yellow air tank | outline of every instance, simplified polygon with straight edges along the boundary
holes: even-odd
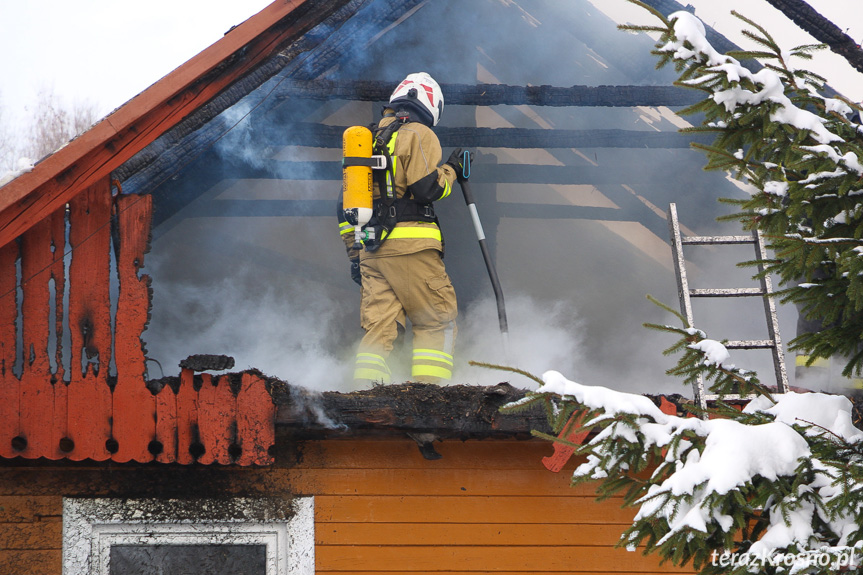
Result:
[[[355,247],[361,246],[361,228],[368,223],[372,216],[373,210],[373,183],[371,161],[373,146],[372,132],[368,128],[361,126],[354,126],[345,130],[343,137],[343,207],[347,221],[355,225]]]

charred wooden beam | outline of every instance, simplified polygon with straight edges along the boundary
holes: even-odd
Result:
[[[688,148],[693,141],[708,143],[713,139],[708,136],[673,132],[640,131],[613,129],[575,130],[563,130],[508,128],[439,127],[435,131],[443,147],[490,148],[537,148],[541,149],[560,148]],[[262,131],[262,146],[278,146],[297,145],[326,148],[341,148],[343,131],[348,127],[308,123],[296,123],[278,131],[270,130]]]
[[[535,165],[523,164],[486,164],[476,161],[472,166],[471,182],[478,184],[588,184],[593,185],[638,183],[640,187],[651,186],[650,182],[640,181],[634,183],[631,179],[632,175],[604,167],[586,165],[578,166]],[[338,181],[342,179],[341,164],[332,161],[310,162],[279,162],[269,161],[257,166],[239,166],[229,174],[232,179],[289,179]],[[682,166],[674,172],[677,177],[703,177],[704,173],[701,167],[697,166]],[[313,215],[318,208],[314,201],[308,200],[306,205],[308,210],[308,215]],[[659,187],[667,188],[667,182],[656,182]]]
[[[834,52],[842,56],[859,72],[863,72],[863,51],[858,43],[846,34],[831,21],[824,17],[803,0],[767,0],[770,4],[781,11],[793,22],[820,42],[824,43]]]
[[[798,26],[820,42],[825,44],[834,52],[842,56],[857,70],[863,72],[863,50],[859,44],[847,35],[837,26],[819,13],[803,0],[766,0],[774,7],[779,10]],[[724,54],[741,48],[711,28],[706,26],[706,37],[713,47]],[[684,6],[674,0],[644,0],[646,4],[658,10],[666,16],[676,11],[687,10],[697,13],[688,6]],[[746,67],[754,71],[761,67],[759,63],[748,60],[741,63]]]
[[[699,93],[672,86],[581,86],[561,87],[545,85],[537,86],[518,86],[499,84],[441,84],[447,105],[493,106],[498,105],[512,105],[598,107],[673,106],[687,106],[699,101]],[[309,82],[284,82],[273,96],[277,101],[298,98],[318,100],[329,100],[334,99],[387,102],[394,87],[394,82],[368,81],[339,81],[317,80]]]
[[[187,357],[179,362],[179,368],[199,372],[206,371],[220,371],[234,368],[235,361],[233,357],[224,355],[206,354],[196,354]]]
[[[377,386],[372,389],[348,393],[330,392],[314,394],[303,389],[291,387],[287,393],[275,397],[277,404],[276,426],[280,434],[305,437],[331,436],[384,435],[411,433],[431,433],[441,438],[475,439],[497,437],[530,437],[531,430],[551,431],[545,413],[540,409],[534,409],[515,414],[502,414],[499,407],[523,397],[526,390],[517,389],[506,383],[486,387],[465,385],[441,386],[416,383],[407,383],[400,385]]]

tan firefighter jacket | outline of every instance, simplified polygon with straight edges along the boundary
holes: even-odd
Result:
[[[442,151],[438,138],[430,128],[419,122],[408,122],[394,133],[387,147],[395,165],[394,179],[387,173],[387,183],[392,186],[396,198],[409,197],[420,203],[431,203],[450,195],[456,176],[455,170],[447,164],[439,166],[442,159]],[[378,250],[373,252],[362,249],[362,258],[371,258],[410,254],[431,248],[443,252],[441,232],[437,224],[431,222],[411,221],[400,221]],[[352,250],[354,229],[348,222],[340,221],[340,232],[350,257],[355,259],[358,250]],[[397,120],[387,109],[378,127],[383,128]],[[382,195],[376,182],[374,188],[374,198],[377,202]]]

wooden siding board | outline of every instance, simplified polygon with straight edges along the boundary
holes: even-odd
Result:
[[[22,523],[33,522],[44,516],[51,516],[62,514],[62,497],[58,495],[1,495],[0,500],[0,519],[5,523]]]
[[[58,544],[62,539],[62,521],[38,521],[31,523],[12,523],[0,522],[0,550],[37,550],[56,549]]]
[[[503,448],[490,452],[481,441],[462,442],[458,440],[447,440],[434,443],[435,449],[443,455],[442,459],[431,462],[423,458],[414,442],[406,439],[359,440],[352,439],[308,442],[304,448],[302,461],[298,463],[298,467],[309,468],[369,469],[401,469],[406,468],[429,469],[496,469],[500,470],[521,469],[542,469],[540,458],[552,451],[551,442],[512,440],[494,442]]]
[[[347,549],[342,547],[322,546],[316,547],[316,571],[354,572],[358,565],[368,570],[382,572],[447,571],[469,571],[492,572],[514,570],[539,573],[556,572],[578,573],[583,572],[619,573],[637,572],[644,569],[659,570],[659,560],[654,557],[643,557],[640,553],[600,546],[514,546],[510,547],[466,545],[459,546],[354,546]],[[681,569],[668,568],[667,572],[687,572]]]
[[[619,525],[592,525],[528,524],[478,523],[462,524],[440,523],[332,523],[318,522],[315,530],[316,544],[321,545],[346,546],[379,545],[388,546],[404,545],[453,546],[473,545],[490,546],[560,545],[613,546],[617,543],[623,530]]]
[[[20,386],[20,415],[19,434],[26,442],[26,448],[19,453],[26,457],[44,456],[50,459],[61,457],[57,443],[52,446],[54,390],[49,380],[50,366],[48,345],[50,329],[50,299],[49,282],[53,259],[51,222],[50,218],[40,221],[21,237],[21,277],[22,299],[21,308],[22,318],[23,371]]]
[[[150,281],[148,276],[138,276],[149,248],[150,224],[152,217],[152,195],[139,196],[121,196],[117,198],[117,211],[119,246],[117,257],[117,270],[119,281],[115,334],[115,361],[117,372],[117,381],[113,394],[113,436],[118,443],[118,450],[111,459],[120,462],[134,460],[140,462],[153,460],[153,456],[148,450],[149,443],[156,438],[156,400],[145,384],[146,361],[141,336],[149,319],[150,301]]]
[[[111,437],[112,398],[108,382],[112,338],[109,289],[110,283],[110,226],[112,199],[109,183],[105,178],[70,201],[70,242],[72,253],[69,275],[69,322],[71,334],[71,364],[68,403],[69,436],[75,444],[68,457],[74,460],[92,459],[103,460],[110,458],[106,443]],[[99,368],[84,362],[97,357]]]
[[[65,457],[66,452],[62,450],[68,446],[60,443],[68,437],[68,389],[65,374],[63,343],[64,339],[64,323],[66,316],[65,293],[66,289],[65,264],[67,251],[66,240],[66,209],[64,205],[50,216],[50,220],[53,261],[50,272],[54,285],[54,331],[53,335],[54,347],[54,371],[50,377],[53,384],[53,416],[51,438],[51,444],[57,458]]]
[[[180,371],[180,390],[177,394],[177,463],[188,465],[196,461],[191,452],[192,445],[200,443],[200,437],[198,429],[198,395],[195,391],[194,385],[195,381],[195,373],[187,368]]]
[[[275,418],[276,412],[271,395],[267,391],[265,383],[261,378],[249,373],[243,373],[240,390],[237,399],[237,428],[238,444],[242,451],[236,462],[241,465],[264,465],[272,463],[274,459],[270,451],[275,442]]]
[[[66,241],[66,211],[65,206],[51,214],[51,239],[53,255],[53,261],[51,269],[51,276],[54,281],[55,298],[54,303],[55,312],[54,325],[54,337],[56,342],[55,351],[55,362],[56,368],[55,379],[62,382],[65,378],[65,369],[63,359],[63,327],[65,315],[65,290],[66,286],[65,269],[65,263],[67,250]]]
[[[550,471],[557,473],[562,470],[574,452],[576,447],[558,442],[553,443],[553,454],[542,459],[543,465]],[[586,439],[589,434],[589,430],[579,431],[583,416],[576,417],[573,415],[557,436],[573,444],[579,445]]]
[[[232,463],[228,448],[236,441],[237,400],[230,388],[230,378],[226,376],[216,378],[206,373],[202,375],[203,382],[199,395],[199,425],[201,440],[205,448],[204,454],[198,459],[198,463],[205,464],[217,463],[225,465]]]
[[[581,524],[614,524],[622,526],[630,525],[635,511],[612,505],[599,506],[594,504],[594,498],[576,496],[567,498],[538,496],[473,496],[457,497],[417,496],[322,496],[315,498],[315,516],[317,522],[358,522],[411,523],[424,522],[447,523],[504,523],[569,524],[576,516]]]
[[[301,494],[353,495],[359,492],[369,495],[429,495],[462,497],[472,495],[516,495],[526,493],[561,497],[582,496],[595,497],[595,486],[591,484],[581,484],[572,488],[567,477],[551,474],[544,469],[529,470],[515,469],[493,473],[486,469],[436,469],[431,467],[427,469],[325,469],[289,470],[284,473],[294,492]]]
[[[16,241],[0,247],[0,457],[14,457],[17,453],[12,446],[12,439],[18,434],[19,420],[19,380],[13,372],[17,353],[17,317],[18,311],[16,262],[19,256],[19,246]]]
[[[176,406],[177,424],[176,461],[181,464],[192,464],[195,460],[192,454],[192,445],[200,445],[200,439],[198,425],[198,394],[194,388],[194,372],[184,368],[181,372],[179,390],[176,396]]]
[[[15,575],[60,575],[62,570],[62,552],[59,548],[51,550],[28,550],[22,551],[14,550],[0,550],[0,573]]]
[[[172,387],[166,386],[156,395],[156,423],[155,440],[159,443],[161,450],[154,459],[161,463],[170,463],[177,461],[178,445],[178,432],[179,426],[177,412],[177,397]]]

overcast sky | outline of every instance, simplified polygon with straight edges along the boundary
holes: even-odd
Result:
[[[269,4],[272,0],[151,0],[145,2],[130,2],[123,0],[0,0],[0,101],[8,114],[21,118],[41,88],[51,89],[67,103],[89,101],[97,106],[101,116],[106,115],[218,40],[233,26],[241,23]]]
[[[23,118],[41,88],[51,89],[67,103],[88,101],[96,105],[101,117],[120,106],[190,58],[216,41],[232,26],[240,23],[267,5],[271,0],[151,0],[147,2],[129,2],[114,0],[0,0],[0,100],[8,120]],[[740,23],[727,15],[734,8],[762,24],[788,47],[814,42],[764,0],[685,0],[696,7],[697,15],[739,43]],[[817,68],[838,91],[858,101],[863,100],[863,75],[855,71],[838,56],[827,56],[818,61]],[[810,0],[810,4],[844,28],[857,40],[863,39],[863,11],[860,7],[861,0]],[[628,8],[640,22],[649,22],[644,13],[621,0],[594,1],[612,15],[620,16]],[[517,0],[528,12],[531,0]]]

